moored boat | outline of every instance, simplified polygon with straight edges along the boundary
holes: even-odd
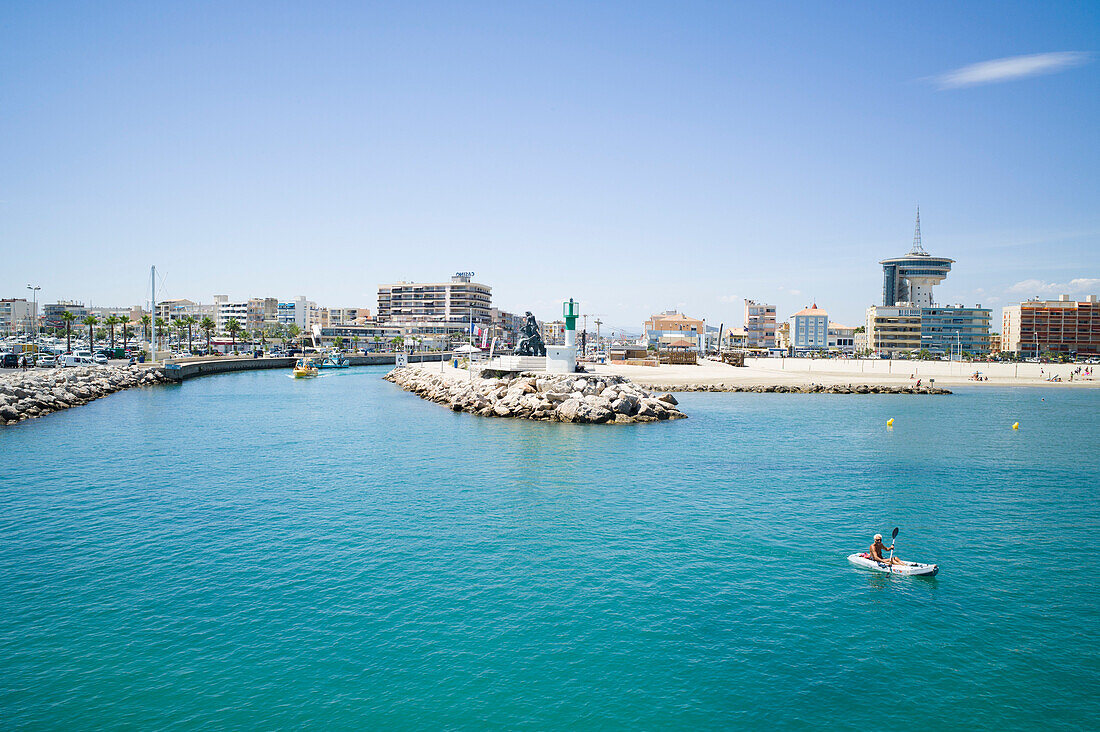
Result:
[[[325,369],[340,368],[348,368],[351,362],[339,352],[334,351],[326,354],[324,358],[319,365],[319,368]]]

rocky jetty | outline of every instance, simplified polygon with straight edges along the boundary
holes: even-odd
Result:
[[[0,373],[0,425],[11,425],[23,420],[41,416],[64,409],[84,404],[93,400],[124,389],[159,384],[168,381],[160,370],[134,366],[112,367],[100,366],[38,369]]]
[[[676,398],[669,394],[655,396],[623,377],[563,374],[524,373],[514,377],[486,378],[449,378],[419,367],[403,367],[392,370],[384,378],[402,388],[428,400],[444,405],[457,412],[465,412],[487,417],[507,417],[571,423],[620,424],[679,419],[687,416],[678,409]]]
[[[816,393],[841,394],[952,394],[948,389],[925,386],[895,386],[891,385],[845,384],[774,385],[696,384],[680,385],[652,385],[653,390],[673,392],[741,392],[764,393],[801,393],[805,394]]]

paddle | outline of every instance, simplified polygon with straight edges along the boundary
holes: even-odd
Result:
[[[892,545],[890,559],[892,560],[894,556],[894,551],[893,546],[895,542],[897,536],[899,532],[899,528],[895,527],[891,533],[892,541]]]

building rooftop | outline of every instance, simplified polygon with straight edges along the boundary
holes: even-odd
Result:
[[[800,316],[827,316],[827,312],[817,307],[815,302],[810,308],[806,308],[796,313],[791,317]]]

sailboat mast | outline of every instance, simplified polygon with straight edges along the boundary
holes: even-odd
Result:
[[[149,338],[150,354],[150,362],[155,362],[156,358],[156,318],[155,277],[155,265],[151,267],[151,279],[150,324]]]

